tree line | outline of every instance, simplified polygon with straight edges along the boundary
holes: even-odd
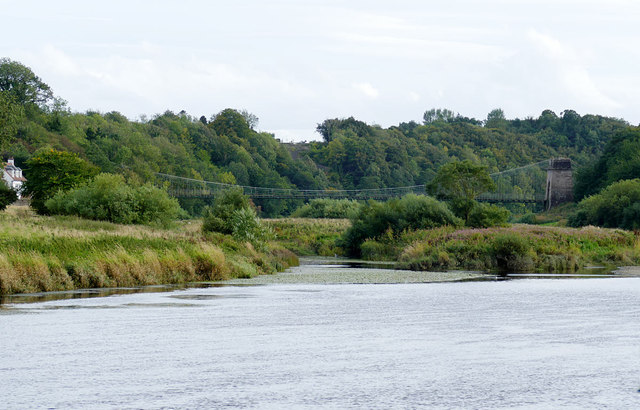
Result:
[[[325,120],[316,127],[323,141],[290,145],[280,143],[272,134],[255,130],[259,119],[246,111],[227,109],[208,116],[169,111],[134,122],[117,112],[72,112],[64,100],[56,96],[48,85],[27,67],[18,62],[3,57],[0,61],[0,146],[4,158],[13,156],[29,178],[29,159],[51,149],[74,153],[102,172],[122,175],[126,182],[139,185],[153,181],[157,172],[197,179],[243,185],[300,189],[361,189],[426,184],[433,180],[440,166],[454,162],[469,161],[494,172],[558,156],[567,156],[580,165],[596,161],[614,135],[629,128],[629,124],[620,119],[594,115],[581,116],[571,109],[558,114],[546,109],[538,118],[507,119],[501,109],[492,110],[483,120],[465,117],[447,109],[426,110],[421,122],[410,121],[386,128],[365,123],[352,117]],[[302,201],[293,199],[264,199],[255,201],[262,216],[288,215],[302,205]],[[207,202],[201,199],[181,200],[181,206],[192,214],[197,214]],[[538,180],[519,182],[521,191],[531,190]]]

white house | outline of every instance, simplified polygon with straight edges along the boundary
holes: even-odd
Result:
[[[10,158],[4,168],[3,173],[3,178],[4,182],[11,188],[15,190],[18,194],[18,198],[21,198],[21,192],[23,183],[27,180],[23,177],[21,168],[15,166],[14,159]]]

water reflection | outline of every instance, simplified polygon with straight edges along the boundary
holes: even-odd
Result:
[[[229,286],[253,286],[290,283],[324,283],[379,284],[449,282],[470,282],[501,281],[523,279],[579,279],[640,277],[640,267],[623,267],[619,268],[598,266],[585,268],[577,273],[566,274],[544,273],[495,273],[458,271],[424,272],[394,270],[394,262],[377,262],[336,258],[301,258],[301,265],[276,275],[267,275],[249,279],[238,279],[225,282],[204,282],[170,285],[160,285],[126,288],[112,288],[86,289],[56,292],[48,292],[0,296],[0,309],[7,309],[7,305],[29,303],[35,303],[71,299],[82,299],[144,293],[161,293],[194,288],[211,288]],[[230,296],[208,295],[177,295],[172,297],[177,299],[192,300],[207,300]],[[249,295],[234,295],[235,298],[252,297]]]
[[[106,297],[116,295],[123,295],[143,293],[152,293],[169,292],[183,289],[196,288],[222,287],[227,285],[221,283],[190,283],[186,284],[166,285],[157,285],[128,288],[105,288],[87,289],[53,292],[46,292],[27,294],[23,294],[0,296],[0,309],[5,308],[9,304],[35,303],[59,300],[74,299],[84,299],[102,297]]]

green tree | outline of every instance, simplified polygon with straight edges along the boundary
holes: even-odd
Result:
[[[640,229],[640,179],[632,179],[615,182],[604,189],[599,193],[582,200],[578,205],[577,210],[568,218],[568,225],[576,227],[590,225],[601,226],[611,228],[618,227],[623,229],[636,230]]]
[[[37,153],[26,162],[27,181],[24,185],[24,195],[31,197],[31,205],[40,215],[49,213],[44,203],[59,191],[65,191],[78,186],[89,180],[98,173],[98,168],[84,160],[74,153],[49,149]]]
[[[505,129],[507,125],[507,121],[503,110],[498,107],[487,114],[487,119],[485,125],[488,129],[489,128]]]
[[[424,125],[429,124],[436,122],[452,122],[456,118],[456,114],[451,110],[447,109],[443,109],[437,108],[439,109],[431,109],[425,112],[423,116],[423,121]]]
[[[7,206],[14,202],[18,199],[16,191],[8,187],[4,182],[5,181],[0,181],[0,211],[5,210]]]
[[[458,216],[468,222],[471,211],[476,205],[475,198],[479,195],[484,192],[495,190],[496,186],[489,174],[486,166],[474,163],[468,160],[463,161],[456,161],[448,163],[440,167],[435,177],[428,186],[428,190],[439,199],[448,200],[454,212]]]
[[[10,142],[16,133],[17,127],[23,117],[24,112],[21,106],[15,103],[13,96],[8,92],[4,91],[0,91],[0,149],[4,148],[7,143]]]
[[[42,81],[30,68],[18,62],[10,60],[9,58],[2,58],[0,61],[0,91],[7,92],[20,104],[34,104],[40,107],[44,106],[53,99],[53,93],[49,86]]]

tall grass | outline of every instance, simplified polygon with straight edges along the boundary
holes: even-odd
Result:
[[[270,274],[298,263],[296,255],[274,243],[258,252],[249,242],[240,242],[228,235],[218,234],[201,234],[200,222],[188,221],[170,229],[156,227],[120,225],[71,217],[49,217],[37,216],[21,207],[10,207],[9,211],[0,214],[0,294],[8,294],[106,287],[129,287],[145,285],[224,280],[237,277],[249,277],[260,274]]]
[[[606,229],[587,227],[579,229],[535,226],[527,225],[516,225],[508,228],[464,229],[445,228],[407,233],[403,239],[405,245],[397,256],[401,267],[417,270],[450,269],[499,270],[503,271],[550,272],[574,272],[589,265],[640,265],[640,240],[633,232],[614,229]]]
[[[315,255],[326,256],[343,255],[344,251],[336,244],[341,235],[352,225],[348,219],[323,219],[301,218],[283,218],[281,219],[266,219],[262,221],[270,228],[275,236],[276,241],[282,246],[298,255],[305,256]]]

